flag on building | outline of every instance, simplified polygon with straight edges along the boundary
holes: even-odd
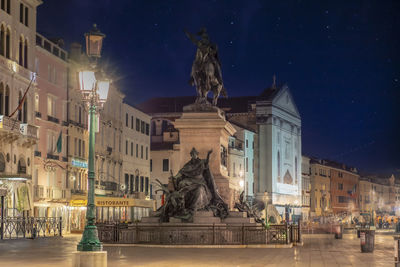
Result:
[[[56,149],[58,153],[61,153],[62,149],[62,132],[61,130],[56,144]]]

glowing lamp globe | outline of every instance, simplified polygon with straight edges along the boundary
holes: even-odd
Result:
[[[97,94],[99,98],[99,102],[103,104],[106,102],[108,95],[110,84],[110,80],[106,79],[102,79],[104,80],[99,80],[97,83]]]
[[[84,70],[79,72],[79,85],[81,92],[85,94],[88,93],[92,92],[95,87],[96,81],[96,79],[94,71],[88,70]]]
[[[86,48],[86,52],[89,57],[101,57],[101,52],[103,39],[105,38],[105,34],[101,33],[96,24],[93,24],[93,27],[91,31],[85,34]]]

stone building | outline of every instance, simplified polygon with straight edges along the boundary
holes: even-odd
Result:
[[[36,8],[43,2],[36,0],[22,0],[20,1],[2,1],[0,8],[0,132],[0,187],[6,189],[6,193],[4,204],[4,216],[13,216],[33,215],[33,204],[32,185],[34,146],[37,140],[37,129],[34,125],[34,97],[37,85],[34,76],[35,48],[36,20]],[[17,107],[21,108],[17,112]]]
[[[67,110],[67,153],[68,157],[67,168],[67,178],[66,182],[67,188],[71,190],[71,198],[69,207],[70,211],[70,219],[71,231],[82,231],[85,225],[85,221],[87,197],[88,157],[88,113],[87,108],[80,91],[78,73],[86,57],[82,54],[81,45],[76,43],[72,43],[70,49],[69,57],[67,95],[68,99]]]
[[[301,214],[301,143],[301,118],[289,89],[286,85],[277,87],[274,83],[270,88],[266,89],[257,100],[256,105],[256,114],[258,131],[259,147],[259,173],[256,194],[260,199],[266,197],[269,203],[275,206],[280,214],[288,214],[287,206],[289,206],[293,209],[293,213],[299,217]]]
[[[123,185],[123,191],[126,196],[135,200],[135,205],[131,207],[127,215],[132,221],[139,220],[144,216],[148,216],[150,211],[154,209],[155,205],[153,198],[154,186],[150,180],[151,175],[150,130],[150,125],[151,117],[134,107],[124,102],[121,106],[122,107],[123,129],[122,146],[123,168],[123,175],[121,178],[121,185]]]
[[[361,213],[372,212],[373,210],[373,201],[371,192],[372,186],[370,180],[370,179],[361,176],[359,179],[359,186],[358,184],[359,190],[359,196],[358,201],[359,209]]]
[[[310,158],[306,156],[302,155],[302,165],[301,169],[302,177],[302,203],[301,201],[302,207],[302,220],[304,221],[308,221],[310,213],[311,196],[310,191],[311,193],[311,184],[310,177],[311,173],[310,162]]]
[[[122,167],[123,159],[122,155],[123,129],[122,121],[123,115],[123,109],[122,105],[124,96],[116,87],[111,85],[109,89],[107,100],[101,108],[99,108],[99,114],[98,131],[95,136],[96,143],[95,146],[95,155],[96,177],[95,181],[96,187],[95,192],[97,195],[110,196],[123,196],[123,191],[120,186],[123,182],[123,172]]]
[[[324,164],[323,160],[311,158],[310,161],[311,175],[310,173],[311,191],[310,198],[311,196],[310,211],[310,217],[321,216],[326,216],[332,214],[332,208],[330,186],[330,167],[325,165]]]
[[[311,170],[311,211],[313,216],[326,216],[332,214],[350,214],[359,211],[359,205],[358,201],[359,191],[359,176],[356,169],[334,161],[312,158],[310,159]]]
[[[330,171],[331,189],[331,194],[332,210],[334,214],[338,214],[345,213],[349,214],[359,211],[358,200],[359,190],[358,186],[359,182],[359,175],[356,169],[345,165],[336,163],[336,162],[329,161],[325,163],[331,167]]]
[[[68,223],[67,219],[69,215],[68,205],[70,198],[70,189],[67,189],[67,120],[67,71],[68,67],[67,58],[67,52],[57,44],[41,35],[37,33],[36,38],[36,47],[35,70],[37,77],[37,87],[34,97],[35,123],[38,127],[40,139],[38,143],[35,147],[34,172],[33,176],[35,209],[34,214],[37,217],[63,217],[64,221],[63,225],[68,229]]]

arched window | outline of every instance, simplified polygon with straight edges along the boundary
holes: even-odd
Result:
[[[5,30],[4,25],[1,25],[0,30],[0,54],[4,56],[5,50],[4,48],[5,44]]]
[[[278,169],[277,167],[278,171],[278,177],[282,176],[281,175],[280,162],[280,153],[278,150],[277,157],[277,165]]]
[[[18,162],[18,173],[26,174],[26,167],[25,160],[22,158],[20,158]]]
[[[9,114],[9,108],[10,94],[10,90],[8,85],[6,85],[4,101],[4,115],[8,116]]]
[[[11,33],[10,29],[7,29],[6,36],[6,43],[5,47],[6,45],[5,54],[6,58],[10,59],[10,55],[11,43],[10,44],[11,37]]]
[[[21,121],[22,121],[22,113],[20,110],[18,113],[18,120]],[[19,92],[18,103],[19,104],[21,102],[22,96],[21,92]]]
[[[22,112],[23,116],[22,120],[23,118],[23,123],[27,123],[27,101],[29,100],[25,99],[23,104],[23,108]]]
[[[29,41],[25,40],[24,45],[24,62],[23,66],[26,68],[28,68],[28,42]]]
[[[5,172],[5,165],[6,163],[4,155],[1,153],[0,154],[0,172]]]
[[[3,83],[0,83],[0,115],[4,115],[4,87]]]
[[[18,61],[19,65],[23,66],[23,57],[24,41],[22,35],[19,40],[19,59]]]

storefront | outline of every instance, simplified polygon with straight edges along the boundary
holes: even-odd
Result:
[[[81,232],[84,230],[86,218],[87,200],[87,199],[82,198],[80,199],[72,199],[70,202],[69,210],[70,214],[70,220],[69,224],[70,224],[71,233],[76,232]]]
[[[154,200],[125,198],[105,197],[99,197],[95,196],[96,214],[96,222],[132,222],[139,221],[142,217],[149,216],[150,212],[154,210],[155,206]]]
[[[31,191],[31,185],[27,178],[23,177],[8,177],[5,175],[0,176],[0,187],[3,192],[4,196],[2,198],[2,207],[5,217],[25,217],[32,216],[33,206],[33,201]]]

